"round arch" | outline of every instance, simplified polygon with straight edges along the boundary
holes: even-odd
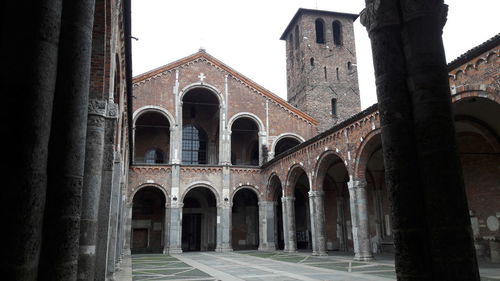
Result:
[[[149,106],[144,106],[136,110],[133,114],[133,126],[134,128],[137,120],[142,114],[150,112],[156,112],[161,114],[165,117],[166,117],[171,126],[175,125],[175,119],[171,113],[167,110],[163,108],[158,106],[148,105]]]
[[[316,162],[314,169],[314,176],[311,180],[313,184],[311,190],[323,190],[323,181],[326,174],[328,168],[331,164],[337,162],[332,160],[332,158],[338,158],[346,170],[348,178],[349,180],[349,168],[345,165],[345,161],[340,154],[332,150],[328,150],[321,153]]]
[[[280,134],[276,137],[271,146],[271,150],[270,150],[273,154],[274,156],[275,152],[276,144],[281,140],[285,138],[292,138],[298,141],[301,143],[305,141],[305,139],[301,136],[295,133],[288,132]]]
[[[266,195],[267,200],[274,201],[275,201],[276,197],[275,199],[274,197],[277,192],[278,187],[275,187],[273,184],[273,179],[277,179],[278,182],[281,187],[281,190],[279,190],[283,193],[284,191],[283,186],[283,182],[282,180],[276,172],[274,172],[268,177],[266,187],[267,194]]]
[[[263,123],[258,116],[252,113],[248,112],[239,112],[231,117],[228,122],[228,128],[232,128],[233,122],[240,118],[244,118],[245,117],[251,119],[257,123],[259,130],[259,132],[263,132],[265,131],[265,127]]]
[[[467,85],[467,89],[463,89],[465,86],[458,86],[458,92],[452,94],[452,103],[455,103],[467,98],[475,97],[488,99],[496,103],[500,104],[500,91],[489,88],[484,89],[484,85]]]
[[[183,99],[185,94],[186,94],[190,91],[197,88],[206,89],[210,91],[216,96],[218,100],[220,105],[224,105],[225,103],[224,99],[221,93],[218,88],[210,84],[199,82],[195,83],[193,83],[189,85],[188,85],[181,90],[179,96],[179,100],[182,102]]]
[[[213,187],[212,183],[211,183],[207,181],[197,181],[190,184],[183,193],[180,198],[180,201],[183,202],[186,195],[193,189],[197,187],[203,187],[207,188],[212,191],[212,192],[214,195],[216,200],[216,204],[219,205],[221,201],[220,196],[217,190]]]
[[[292,195],[294,191],[292,188],[296,183],[303,171],[303,173],[305,173],[308,180],[309,187],[311,187],[311,180],[304,167],[300,164],[294,164],[289,170],[285,184],[283,188],[283,194],[288,196]]]
[[[159,184],[155,183],[144,183],[132,189],[132,191],[127,201],[128,201],[128,204],[132,204],[134,198],[138,191],[147,187],[153,187],[157,188],[162,192],[165,197],[166,203],[168,203],[170,198],[166,189],[166,188]]]
[[[261,201],[261,197],[258,189],[253,185],[241,185],[243,186],[239,186],[234,189],[231,195],[230,201],[232,205],[234,197],[238,191],[245,189],[246,189],[250,190],[254,192],[259,202]]]
[[[381,129],[377,127],[377,129],[370,131],[363,139],[357,150],[355,161],[353,174],[353,178],[358,179],[365,178],[365,174],[366,166],[368,160],[371,152],[373,152],[374,147],[371,147],[377,144],[373,141],[375,137],[381,136]]]

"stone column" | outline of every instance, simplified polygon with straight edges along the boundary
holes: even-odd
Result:
[[[119,153],[115,151],[115,157],[114,161],[113,174],[111,196],[109,211],[108,228],[107,259],[107,268],[106,273],[108,276],[113,274],[115,272],[116,260],[116,245],[118,229],[119,206],[121,190],[120,189],[120,184],[122,179],[121,168],[121,161]]]
[[[377,87],[378,104],[381,115],[382,141],[387,184],[393,204],[393,226],[396,251],[396,271],[400,280],[480,280],[476,261],[462,175],[457,155],[446,64],[441,36],[443,27],[446,20],[447,6],[441,1],[424,0],[420,1],[394,0],[378,1],[368,0],[361,16],[361,22],[366,26],[371,40]]]
[[[48,154],[48,178],[46,204],[43,227],[43,237],[38,280],[76,280],[79,247],[80,225],[81,197],[83,183],[85,156],[85,147],[89,89],[93,21],[94,15],[94,1],[72,1],[63,3],[63,9],[57,66],[57,83],[53,105],[52,124]],[[35,36],[46,36],[39,34]]]
[[[182,213],[183,203],[178,203],[178,200],[172,202],[169,212],[170,214],[169,240],[168,251],[164,253],[173,254],[177,254],[182,253]]]
[[[99,197],[101,189],[102,171],[104,147],[104,132],[106,109],[106,101],[94,99],[89,101],[88,112],[87,131],[84,180],[82,194],[82,207],[80,225],[80,250],[78,264],[78,280],[90,280],[94,278],[95,270],[97,235],[97,227],[99,204]]]
[[[57,65],[61,23],[62,1],[58,0],[32,2],[28,10],[23,1],[3,1],[0,16],[1,33],[3,38],[0,43],[0,60],[2,64],[0,71],[0,90],[4,106],[0,112],[1,119],[4,120],[2,131],[4,147],[3,158],[9,161],[2,161],[0,171],[4,188],[0,197],[0,213],[2,224],[9,230],[2,233],[2,261],[0,268],[4,280],[37,280],[42,233],[42,227],[47,185],[47,167],[49,139],[51,127],[54,93],[56,87]],[[8,28],[15,21],[17,26]],[[27,114],[19,114],[22,109]],[[23,22],[18,20],[24,18]]]
[[[355,255],[354,260],[369,260],[373,259],[370,244],[368,219],[367,200],[366,189],[367,183],[363,180],[353,180],[348,183],[348,185],[350,196],[351,214],[353,238]]]
[[[327,255],[326,250],[326,234],[325,223],[324,200],[324,195],[323,191],[311,191],[308,193],[309,197],[309,205],[311,221],[311,231],[313,247],[313,255],[318,256],[322,256]]]
[[[259,244],[258,251],[268,251],[276,249],[275,234],[276,230],[275,229],[276,222],[274,210],[276,206],[276,202],[272,201],[261,201],[257,204],[259,204]]]
[[[296,198],[292,196],[282,196],[283,212],[283,216],[284,220],[283,225],[284,230],[285,246],[284,252],[292,253],[297,251],[296,233],[295,214],[295,208],[294,203]]]
[[[124,247],[123,251],[124,255],[129,256],[131,255],[131,244],[132,224],[132,206],[133,208],[132,202],[127,202],[125,207],[124,210],[125,221],[124,226]]]
[[[231,236],[231,220],[232,210],[231,205],[228,200],[220,204],[217,208],[217,239],[216,252],[225,252],[232,251]]]

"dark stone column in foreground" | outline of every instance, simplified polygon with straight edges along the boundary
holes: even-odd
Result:
[[[2,181],[2,194],[0,198],[0,219],[2,223],[2,261],[0,265],[0,275],[3,280],[21,280],[28,281],[37,279],[42,233],[42,225],[46,194],[48,150],[54,94],[56,83],[62,4],[61,0],[32,1],[28,3],[23,1],[5,0],[0,3],[0,92],[2,96],[2,109],[0,113],[2,124],[3,159],[0,170]]]
[[[391,196],[395,246],[396,250],[396,270],[399,280],[479,280],[479,276],[473,246],[460,166],[457,158],[446,65],[441,37],[441,32],[444,22],[446,7],[441,0],[410,1],[406,0],[366,0],[366,8],[361,15],[361,21],[367,28],[371,39],[381,122],[386,180]]]
[[[76,280],[79,244],[80,216],[81,196],[83,181],[89,88],[90,72],[90,63],[94,9],[94,1],[65,1],[63,7],[59,53],[57,82],[52,119],[52,129],[50,134],[46,207],[44,215],[43,236],[39,276],[39,280],[62,280],[67,281]]]

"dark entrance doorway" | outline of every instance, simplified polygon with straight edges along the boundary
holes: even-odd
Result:
[[[237,191],[233,199],[232,216],[232,246],[234,250],[240,250],[257,249],[259,245],[258,199],[256,193],[248,188],[244,188]]]
[[[182,238],[182,251],[211,251],[215,250],[216,242],[216,228],[217,224],[216,220],[217,214],[216,203],[216,199],[212,191],[205,187],[195,187],[187,193],[183,201]]]

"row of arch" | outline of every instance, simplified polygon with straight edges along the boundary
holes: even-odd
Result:
[[[195,87],[185,93],[182,97],[182,128],[179,139],[175,137],[174,124],[174,117],[166,110],[156,106],[150,106],[139,109],[134,115],[134,163],[170,163],[172,154],[171,141],[177,139],[181,142],[181,163],[189,165],[219,164],[224,156],[225,151],[220,151],[221,130],[224,123],[220,121],[220,101],[212,90],[202,87]],[[231,117],[228,123],[228,131],[230,135],[230,154],[227,158],[234,165],[246,165],[257,166],[261,164],[266,155],[262,155],[262,141],[260,136],[265,130],[263,123],[256,115],[248,112],[241,112]],[[273,144],[271,150],[275,156],[302,142],[304,138],[292,133],[280,135]]]
[[[284,175],[274,172],[269,175],[265,191],[261,195],[254,189],[244,186],[234,191],[228,200],[233,204],[231,236],[233,249],[259,248],[266,243],[273,249],[283,249],[289,251],[300,249],[315,251],[322,250],[353,251],[371,253],[393,250],[393,237],[390,213],[390,199],[384,177],[385,166],[383,162],[380,129],[375,129],[368,133],[360,144],[354,166],[348,167],[342,156],[331,150],[323,152],[317,160],[314,167],[304,167],[301,163],[292,165]],[[500,193],[498,183],[500,179],[498,173],[494,172],[500,156],[500,123],[494,118],[500,111],[500,104],[488,99],[475,96],[461,99],[454,103],[459,151],[464,169],[469,207],[472,213],[479,219],[485,219],[495,214],[494,205]],[[215,188],[205,185],[206,192],[211,191],[212,195],[204,194],[205,199],[214,195],[211,206],[217,208],[222,201]],[[184,241],[183,250],[211,250],[217,241],[211,240],[206,247],[189,247]],[[185,205],[191,191],[202,186],[197,183],[188,188],[180,199]],[[477,229],[475,236],[496,234],[483,229]],[[197,219],[193,219],[197,228],[184,230],[190,233],[202,228]],[[364,233],[364,246],[360,246],[359,233]],[[267,219],[267,227],[262,224],[256,217]],[[264,216],[262,212],[272,213],[272,220]],[[259,208],[260,204],[267,202],[268,209]],[[261,238],[263,233],[271,233],[271,237]],[[239,192],[244,195],[237,199]]]

